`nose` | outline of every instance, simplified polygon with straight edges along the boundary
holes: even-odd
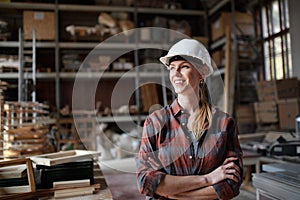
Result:
[[[174,70],[174,75],[177,76],[181,76],[182,75],[181,72],[181,68],[179,67]]]

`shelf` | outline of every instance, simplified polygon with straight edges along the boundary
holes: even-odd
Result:
[[[223,45],[225,45],[226,41],[226,37],[225,36],[215,41],[210,45],[210,49],[213,50]]]
[[[60,48],[71,48],[78,49],[82,48],[91,49],[97,47],[97,45],[100,45],[101,49],[119,49],[121,44],[123,50],[124,49],[132,49],[136,48],[136,44],[132,43],[101,43],[101,41],[97,42],[96,41],[94,42],[60,42],[59,45]]]
[[[36,78],[41,79],[54,79],[56,77],[56,73],[52,72],[53,73],[41,72],[40,73],[36,73]],[[0,78],[3,79],[16,79],[18,78],[18,74],[16,71],[15,73],[11,72],[6,72],[8,73],[4,72],[6,73],[0,73]],[[32,78],[32,74],[30,73],[24,73],[24,77],[26,77],[30,79]]]
[[[80,73],[72,72],[60,72],[59,75],[60,78],[70,79],[81,78],[96,78],[100,79],[101,78],[119,78],[125,73],[123,72],[88,72],[78,72]],[[132,78],[136,77],[136,75],[135,73],[131,73],[130,76],[130,78]]]
[[[9,3],[3,2],[5,3],[0,3],[0,8],[17,9],[22,9],[45,10],[53,10],[53,11],[57,9],[60,11],[76,11],[81,12],[79,11],[86,12],[130,12],[134,13],[136,8],[132,7],[120,6],[112,6],[90,5],[73,5],[69,4],[39,3]],[[205,12],[204,11],[194,10],[172,9],[154,8],[141,8],[141,7],[136,9],[137,13],[154,14],[180,15],[200,16],[204,16]]]
[[[100,79],[101,78],[110,79],[114,78],[117,79],[122,77],[125,78],[136,78],[137,76],[137,72],[103,72],[99,71],[101,72],[78,72],[80,73],[72,72],[60,72],[59,75],[60,78],[72,78],[70,79],[77,78],[96,78]],[[139,77],[144,78],[161,78],[161,72],[139,72]],[[166,73],[165,76],[168,76]]]
[[[55,4],[41,3],[19,3],[3,2],[4,3],[0,3],[0,8],[15,9],[20,9],[24,10],[28,9],[41,10],[55,10],[56,7]]]
[[[123,116],[116,116],[112,117],[114,116],[106,117],[108,116],[102,117],[97,117],[97,121],[100,122],[108,123],[111,122],[126,122],[135,121],[139,121],[139,119],[141,120],[145,120],[147,116],[146,115],[134,116],[130,116],[127,115]]]
[[[149,49],[162,51],[170,48],[170,44],[166,41],[160,43],[157,41],[141,41],[138,34],[132,34],[127,37],[108,38],[102,42],[101,38],[91,37],[90,40],[82,38],[75,40],[67,33],[63,31],[67,25],[73,23],[90,25],[97,24],[97,16],[102,12],[112,13],[123,12],[129,14],[131,20],[137,25],[139,15],[147,15],[150,19],[155,15],[161,15],[170,18],[180,19],[181,15],[191,18],[190,22],[201,25],[198,18],[205,18],[206,12],[200,10],[186,9],[174,9],[152,8],[132,6],[116,6],[86,5],[72,4],[72,2],[58,3],[61,1],[49,1],[53,3],[20,3],[14,2],[4,3],[0,3],[0,10],[12,10],[7,12],[7,16],[18,14],[15,18],[17,26],[22,26],[22,11],[26,10],[41,11],[49,11],[53,12],[55,20],[55,30],[61,34],[56,34],[54,40],[48,41],[40,40],[36,42],[38,63],[38,68],[44,64],[44,66],[51,69],[52,73],[40,72],[36,73],[36,77],[38,81],[48,80],[55,83],[55,97],[51,97],[50,103],[59,109],[65,104],[69,103],[70,98],[62,96],[62,88],[71,86],[71,82],[78,78],[85,81],[90,79],[93,82],[102,79],[107,82],[114,82],[122,78],[127,79],[126,81],[138,88],[142,82],[148,81],[151,79],[165,83],[169,74],[163,71],[159,68],[154,68],[158,71],[152,71],[153,67],[147,68],[134,68],[129,71],[118,71],[114,72],[100,71],[95,72],[86,70],[81,72],[63,72],[62,67],[65,54],[78,54],[79,60],[92,59],[95,63],[98,55],[109,56],[114,59],[123,58],[130,62],[135,66],[142,67],[141,63],[150,64],[150,62],[157,57],[157,52],[153,56],[151,51],[144,53],[144,50]],[[13,41],[0,41],[0,47],[6,55],[17,50],[20,46],[18,39],[15,32]],[[135,121],[139,123],[146,117],[139,114],[136,116],[118,116],[114,118],[106,117],[100,119],[106,122],[119,121],[124,122]],[[17,83],[19,76],[18,72],[14,72],[0,73],[0,79],[12,80]],[[135,101],[138,107],[143,104],[140,99],[140,95],[137,91],[135,94]],[[24,73],[24,78],[32,79],[32,72]],[[32,43],[29,39],[24,45],[26,47],[32,47]],[[106,100],[106,97],[98,95],[97,98]],[[163,94],[164,102],[166,102],[167,95]],[[60,20],[66,20],[64,25]],[[46,98],[50,98],[46,95],[42,94]],[[65,85],[64,86],[64,82],[69,82]]]
[[[176,9],[172,9],[154,8],[137,8],[137,12],[139,13],[150,14],[158,14],[175,15],[183,15],[200,16],[205,16],[205,12],[204,11],[196,10],[190,10]]]
[[[110,6],[92,5],[78,5],[62,4],[58,4],[58,10],[63,11],[76,11],[93,12],[134,12],[134,8],[133,7],[129,7],[123,6],[124,7],[118,6]]]
[[[163,49],[169,48],[169,44],[159,44],[147,43],[139,42],[135,44],[135,43],[107,43],[102,43],[101,41],[97,42],[96,41],[94,42],[59,42],[58,45],[59,48],[66,48],[79,49],[83,48],[88,49],[92,49],[100,45],[101,49],[119,49],[121,44],[123,50],[124,49],[133,49],[131,50],[138,48],[138,49],[145,48],[165,48]],[[18,48],[19,46],[19,42],[17,41],[0,41],[0,47],[7,47]],[[55,48],[56,46],[56,42],[52,42],[48,41],[50,42],[38,42],[36,43],[38,48]],[[25,42],[25,47],[31,47],[33,43],[29,42]]]
[[[0,41],[0,47],[7,47],[18,48],[19,46],[19,42],[17,41]],[[36,42],[36,47],[41,48],[55,48],[56,45],[55,42]],[[25,42],[25,47],[32,47],[32,42]]]
[[[67,79],[84,78],[106,78],[104,79],[119,78],[123,77],[126,78],[136,78],[137,76],[137,72],[104,72],[106,73],[99,71],[101,72],[78,72],[80,73],[74,72],[60,72],[58,75],[59,78]],[[54,72],[49,73],[45,72],[37,72],[36,74],[36,78],[43,79],[55,79],[56,77],[56,73]],[[148,78],[161,78],[161,72],[139,72],[139,76],[141,77]],[[0,73],[0,78],[3,79],[17,79],[18,77],[18,72],[3,72],[5,73]],[[30,73],[24,73],[24,76],[28,78],[32,78],[32,74]],[[169,74],[165,74],[166,77]]]

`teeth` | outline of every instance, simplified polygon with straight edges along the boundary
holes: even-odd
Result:
[[[181,80],[177,80],[173,82],[176,84],[180,84],[184,81]]]

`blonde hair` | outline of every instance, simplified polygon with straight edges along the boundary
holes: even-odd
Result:
[[[211,106],[208,99],[209,97],[208,89],[206,83],[203,81],[202,80],[200,84],[199,95],[199,106],[198,108],[191,117],[191,120],[193,120],[192,125],[192,131],[195,135],[196,139],[200,139],[199,138],[201,135],[202,131],[206,130],[210,128],[212,123],[212,115]]]

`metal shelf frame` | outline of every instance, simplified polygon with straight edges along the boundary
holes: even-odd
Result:
[[[61,4],[56,0],[55,3],[32,3],[0,2],[0,9],[21,10],[52,11],[55,13],[55,29],[56,33],[59,33],[60,29],[59,24],[59,16],[68,12],[95,12],[125,12],[133,14],[133,19],[137,24],[137,16],[140,14],[157,14],[173,16],[185,16],[206,17],[207,13],[203,11],[199,10],[170,9],[138,7],[134,6],[130,7],[122,6],[83,5],[69,4]],[[60,92],[61,94],[61,80],[65,79],[86,78],[90,78],[94,79],[99,77],[107,79],[116,79],[121,77],[125,72],[84,72],[80,73],[72,72],[61,72],[61,57],[60,55],[62,50],[92,50],[101,42],[66,42],[60,40],[59,35],[55,33],[55,37],[53,41],[36,41],[36,49],[53,49],[55,58],[55,72],[45,73],[47,72],[36,72],[36,80],[53,80],[55,83],[56,107],[61,108]],[[120,46],[124,49],[144,49],[148,48],[159,49],[166,49],[170,47],[166,44],[142,43],[137,40],[132,43],[122,43],[124,42],[110,44],[106,45],[102,44],[100,49],[108,50],[118,50]],[[139,84],[139,78],[161,78],[164,84],[168,75],[168,74],[161,71],[155,72],[145,72],[137,70],[126,74],[126,78],[136,79],[135,84]],[[0,47],[9,48],[19,48],[19,44],[18,41],[0,41]],[[10,72],[8,73],[0,73],[0,79],[18,79],[18,73]],[[135,65],[138,66],[138,56],[135,52],[134,61]],[[33,45],[30,42],[24,41],[24,47],[30,47]],[[23,76],[30,77],[34,76],[26,71]],[[163,93],[164,103],[167,104],[167,95]],[[136,120],[141,120],[143,117],[137,117]],[[137,91],[137,101],[140,97]],[[106,120],[111,121],[108,117]]]

